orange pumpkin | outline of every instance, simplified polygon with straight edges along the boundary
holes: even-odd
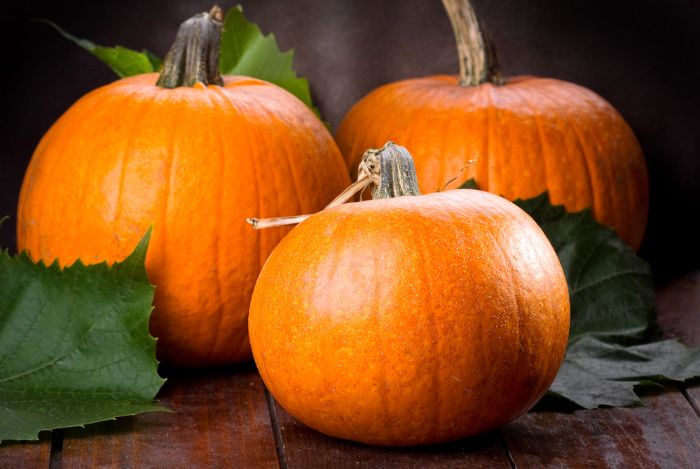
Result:
[[[649,206],[648,176],[644,157],[637,139],[626,122],[610,104],[592,91],[565,81],[524,76],[501,80],[494,48],[467,0],[444,0],[455,29],[461,65],[461,76],[436,76],[399,81],[375,89],[351,108],[334,136],[350,168],[356,168],[365,149],[376,147],[390,140],[407,147],[414,157],[421,191],[432,193],[459,174],[456,185],[474,177],[479,189],[501,195],[510,200],[533,197],[547,190],[553,204],[565,206],[568,211],[574,212],[590,207],[597,221],[616,229],[619,236],[636,250],[641,244],[646,226]],[[473,159],[477,160],[460,174],[461,169]]]
[[[217,63],[212,67],[187,66],[190,85],[171,84],[172,89],[156,86],[157,73],[130,77],[92,91],[77,102],[48,130],[35,151],[23,182],[18,211],[18,247],[36,259],[68,265],[80,258],[85,263],[120,261],[131,252],[150,225],[154,226],[146,261],[149,279],[157,286],[149,329],[158,339],[158,358],[171,365],[204,366],[248,360],[252,357],[247,334],[247,312],[255,281],[269,253],[290,229],[280,228],[252,234],[244,220],[254,212],[272,216],[319,210],[349,183],[347,171],[330,133],[303,103],[277,86],[252,78],[227,76],[220,82]],[[219,28],[209,38],[212,45],[219,46],[221,24],[206,17]],[[196,76],[196,72],[216,69],[213,77]],[[171,70],[174,61],[166,59],[164,71]]]
[[[568,289],[560,263],[550,243],[535,222],[513,203],[489,193],[471,190],[454,190],[424,195],[395,197],[334,206],[311,216],[290,232],[270,255],[257,282],[250,308],[249,329],[254,358],[263,381],[274,397],[291,415],[310,427],[331,436],[382,446],[425,445],[455,440],[493,429],[514,419],[532,407],[551,385],[564,358],[569,328]],[[400,171],[393,171],[393,177],[381,177],[382,184],[403,179]],[[379,189],[372,194],[393,192]]]

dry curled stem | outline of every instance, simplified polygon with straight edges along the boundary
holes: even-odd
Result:
[[[381,166],[378,160],[378,155],[381,150],[368,150],[365,154],[359,168],[357,181],[348,187],[329,204],[324,208],[328,208],[343,204],[357,193],[362,191],[373,183],[377,186],[381,180]],[[254,229],[260,229],[278,226],[283,226],[296,224],[300,223],[311,215],[298,215],[296,216],[259,219],[257,218],[247,219],[247,222],[252,225]]]
[[[450,184],[461,176],[461,175],[470,165],[478,160],[478,154],[477,157],[471,160],[468,160],[466,164],[460,171],[456,176],[451,179],[440,188],[435,192],[440,192],[444,190]]]

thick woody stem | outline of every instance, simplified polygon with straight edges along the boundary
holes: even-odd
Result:
[[[487,82],[497,85],[503,84],[500,72],[500,67],[496,50],[490,35],[481,22],[473,6],[469,0],[442,0],[444,6],[453,28],[458,50],[460,71],[459,84],[463,86],[477,86]]]
[[[198,83],[207,84],[224,85],[219,70],[219,58],[223,20],[224,18],[222,9],[215,5],[209,13],[202,13],[195,16],[182,23],[171,48],[164,60],[163,68],[156,85],[162,87],[172,89],[182,86],[191,87]]]

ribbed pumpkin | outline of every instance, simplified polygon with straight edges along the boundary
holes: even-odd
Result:
[[[18,248],[29,252],[33,259],[69,265],[79,259],[86,263],[119,261],[128,255],[151,224],[154,228],[145,265],[151,282],[157,286],[150,326],[152,334],[158,337],[158,357],[167,364],[190,366],[218,365],[252,358],[247,333],[247,312],[255,281],[269,253],[290,229],[278,228],[253,234],[244,219],[258,212],[272,216],[319,210],[350,182],[345,165],[331,135],[307,106],[287,92],[267,82],[245,77],[219,77],[218,60],[222,18],[220,9],[212,15],[203,14],[183,23],[176,43],[166,59],[160,82],[155,73],[125,78],[91,92],[75,103],[49,130],[36,149],[25,176],[18,207]],[[182,65],[181,55],[195,60]]]
[[[560,263],[550,243],[535,222],[513,203],[485,191],[455,190],[424,195],[399,195],[419,193],[407,163],[386,173],[405,149],[389,144],[380,153],[381,163],[372,162],[364,167],[381,168],[381,183],[372,195],[389,198],[339,205],[312,215],[289,233],[271,254],[258,279],[251,304],[249,326],[252,349],[259,372],[271,394],[291,415],[310,427],[331,436],[380,446],[398,446],[432,444],[455,440],[493,429],[522,415],[535,404],[552,383],[563,360],[569,329],[568,289]]]
[[[644,157],[635,135],[619,113],[604,99],[588,89],[565,81],[525,76],[501,79],[494,47],[468,0],[443,0],[454,27],[460,58],[460,76],[436,76],[405,80],[385,85],[371,92],[351,108],[339,127],[335,137],[350,169],[356,168],[365,149],[380,146],[389,139],[406,147],[414,157],[422,192],[433,192],[458,175],[457,185],[473,177],[479,189],[501,195],[509,200],[534,197],[548,189],[551,202],[573,212],[589,207],[597,221],[616,229],[619,236],[636,250],[641,244],[646,226],[649,204],[648,177]],[[461,169],[473,159],[477,160],[460,174]]]

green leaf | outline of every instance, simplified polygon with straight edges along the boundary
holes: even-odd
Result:
[[[155,348],[156,341],[147,331],[154,289],[148,281],[144,263],[150,236],[150,229],[130,256],[123,261],[109,266],[105,263],[86,266],[80,261],[62,270],[55,261],[51,266],[33,262],[25,252],[11,258],[7,252],[0,253],[0,440],[38,439],[38,431],[83,425],[147,411],[167,410],[153,403],[154,397],[164,382],[158,375]]]
[[[584,408],[595,408],[601,406],[634,406],[643,405],[636,392],[640,386],[661,386],[670,381],[680,382],[700,376],[700,348],[689,348],[675,340],[660,341],[661,332],[656,322],[655,297],[651,268],[625,243],[619,239],[614,230],[595,221],[588,209],[575,213],[567,213],[563,206],[552,206],[546,192],[534,198],[514,201],[538,223],[556,251],[563,268],[569,288],[571,307],[571,329],[565,358],[557,376],[549,391],[550,395],[566,399]],[[460,187],[476,189],[475,180],[471,179]]]
[[[550,390],[550,394],[568,399],[585,408],[594,408],[600,406],[629,406],[642,405],[634,387],[654,383],[662,384],[666,380],[683,381],[700,375],[700,349],[686,347],[675,340],[659,341],[660,331],[656,324],[655,295],[650,266],[636,255],[630,247],[618,238],[614,230],[597,223],[588,209],[575,213],[567,213],[563,206],[551,206],[547,192],[531,199],[514,201],[538,223],[552,244],[562,265],[569,287],[571,306],[571,330],[564,362]]]
[[[459,189],[472,189],[477,190],[477,185],[474,178],[471,178],[463,183],[462,185],[457,188]]]
[[[523,201],[518,199],[515,203],[525,210],[540,226],[556,251],[565,273],[569,287],[572,315],[570,343],[585,335],[594,334],[603,340],[636,343],[645,336],[656,319],[654,287],[650,266],[636,255],[630,247],[618,238],[614,230],[596,222],[588,209],[575,213],[567,213],[563,206],[551,206],[546,192],[537,197]]]
[[[682,381],[700,375],[700,349],[686,347],[675,340],[658,341],[629,346],[604,341],[591,334],[580,338],[568,346],[564,362],[549,392],[574,402],[584,408],[595,408],[599,406],[638,406],[643,404],[635,392],[636,386],[655,384],[660,387],[664,381]]]
[[[119,46],[112,48],[99,46],[88,40],[78,38],[70,34],[51,21],[41,19],[36,21],[45,23],[53,27],[62,36],[90,52],[101,60],[107,65],[121,78],[139,74],[148,73],[160,70],[163,62],[155,55],[148,51],[139,52]]]
[[[264,36],[258,26],[247,21],[243,14],[241,5],[228,10],[224,21],[220,57],[220,74],[225,75],[243,75],[267,81],[285,89],[303,102],[321,119],[320,111],[312,103],[308,80],[298,76],[292,66],[294,53],[292,49],[282,54],[273,35]],[[117,46],[113,48],[99,46],[88,40],[75,37],[49,20],[36,20],[49,24],[64,37],[92,53],[104,62],[122,78],[129,76],[157,71],[162,68],[162,60],[154,54],[146,50],[139,52]],[[331,124],[324,122],[328,129]]]
[[[273,34],[264,36],[258,26],[247,21],[243,14],[241,6],[236,6],[228,11],[225,18],[222,38],[220,60],[220,70],[222,75],[240,75],[252,77],[267,81],[277,85],[290,92],[312,109],[317,116],[321,119],[320,113],[312,104],[307,78],[299,78],[292,67],[293,57],[293,50],[281,53]]]
[[[155,54],[143,48],[142,53],[146,56],[149,61],[154,72],[160,72],[163,65],[163,61]]]

